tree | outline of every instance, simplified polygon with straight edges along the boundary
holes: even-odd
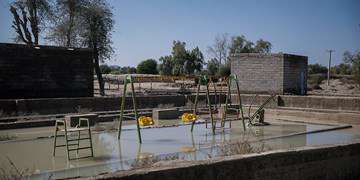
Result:
[[[341,64],[331,67],[331,72],[334,74],[346,75],[350,75],[351,73],[351,68],[350,64],[341,63]]]
[[[171,55],[169,56],[164,56],[159,58],[160,63],[159,68],[159,73],[162,75],[170,75],[172,74],[173,64],[172,56]]]
[[[47,0],[17,0],[10,5],[10,11],[13,16],[13,22],[12,26],[16,33],[15,41],[17,42],[21,41],[29,45],[39,45],[39,35],[42,30],[41,25],[44,25],[44,23],[51,15],[51,7]],[[21,13],[21,16],[18,14]]]
[[[173,41],[173,45],[171,55],[162,57],[159,59],[160,63],[159,68],[160,74],[169,75],[181,75],[188,74],[188,75],[200,72],[202,70],[204,62],[204,57],[202,53],[198,47],[195,48],[190,51],[186,49],[186,44],[185,42],[177,41]]]
[[[101,66],[100,64],[100,69],[102,74],[110,74],[110,72],[111,72],[113,68],[109,66],[106,64],[102,64]]]
[[[346,51],[343,56],[343,61],[351,66],[352,72],[352,74],[354,77],[355,82],[360,86],[360,51],[352,53],[348,51]]]
[[[226,77],[230,75],[231,73],[231,68],[229,63],[223,65],[222,66],[221,64],[219,70],[218,75],[222,77]]]
[[[82,32],[80,35],[83,45],[93,50],[93,55],[95,71],[98,79],[100,90],[100,95],[105,95],[104,86],[104,82],[101,73],[99,63],[105,60],[110,58],[113,52],[112,45],[111,37],[114,23],[113,19],[113,15],[111,10],[109,6],[105,0],[89,0],[85,7],[84,11],[82,14],[83,23],[82,26]]]
[[[209,75],[213,76],[217,74],[219,70],[220,62],[216,59],[214,58],[210,60],[207,64],[207,69],[208,75]]]
[[[256,41],[256,44],[254,48],[254,51],[258,53],[267,53],[271,52],[271,50],[272,44],[270,42],[266,41],[262,40],[264,39],[258,39],[260,40]]]
[[[228,51],[229,47],[228,36],[227,34],[223,34],[221,35],[217,35],[215,38],[214,43],[213,45],[208,47],[208,52],[211,57],[211,58],[215,59],[220,62],[220,65],[222,62],[226,63],[228,56]]]
[[[82,28],[83,20],[81,16],[82,12],[86,6],[86,0],[56,0],[57,11],[55,11],[56,16],[54,21],[54,25],[51,29],[50,33],[47,37],[47,39],[53,42],[58,45],[62,46],[71,47],[75,47],[80,46],[80,32]]]
[[[156,60],[152,59],[148,59],[139,63],[136,69],[137,73],[142,74],[158,74],[157,68],[157,64]]]
[[[185,48],[186,44],[185,42],[177,41],[173,41],[172,54],[173,62],[174,64],[172,72],[173,75],[179,75],[184,74],[184,67],[183,67],[187,58],[188,54]]]
[[[254,52],[253,44],[252,42],[247,40],[244,35],[240,35],[242,36],[238,36],[232,37],[232,39],[231,44],[229,49],[230,53],[230,54],[243,53],[250,53]]]
[[[244,35],[240,35],[242,36],[236,36],[232,38],[232,40],[231,44],[229,48],[230,54],[243,53],[270,53],[271,51],[272,44],[269,42],[262,39],[257,40],[255,46],[254,43],[246,39]]]
[[[195,73],[195,71],[199,72],[202,70],[204,62],[204,58],[202,53],[198,47],[195,47],[191,52],[187,52],[187,56],[184,65],[184,72],[189,75]]]
[[[321,65],[317,63],[316,64],[312,64],[308,65],[308,73],[311,74],[320,74],[327,73],[327,67]]]

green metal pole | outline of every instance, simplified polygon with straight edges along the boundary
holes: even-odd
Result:
[[[124,112],[125,103],[127,87],[128,80],[127,79],[128,76],[125,76],[124,83],[122,100],[121,101],[121,107],[119,123],[118,134],[118,139],[120,139],[122,127],[122,124]]]
[[[231,95],[230,90],[231,82],[230,77],[228,77],[227,84],[227,93],[225,103],[224,110],[223,114],[224,112],[222,119],[221,126],[224,127],[225,125],[225,121],[227,113],[228,105],[229,102],[228,102]]]
[[[198,82],[197,89],[197,91],[195,99],[194,107],[193,114],[196,115],[197,111],[197,107],[198,99],[200,88],[200,82]],[[191,132],[193,132],[194,124],[195,126],[195,121],[193,121],[192,124],[191,128]]]
[[[133,80],[131,76],[130,75],[130,80],[132,92],[133,107],[134,111],[135,118],[137,126],[137,131],[140,145],[142,142],[141,134],[140,130],[140,126],[138,120],[138,114],[136,104],[136,97],[134,87]]]
[[[215,130],[216,126],[215,125],[217,124],[214,124],[214,120],[212,110],[211,101],[210,103],[209,88],[209,83],[207,83],[206,88],[206,95],[207,97],[208,107],[210,115],[212,128],[213,135],[215,135]]]
[[[237,92],[238,99],[239,103],[239,109],[241,113],[243,125],[244,132],[246,129],[244,114],[242,104],[240,90],[238,80],[236,75],[234,75],[234,81],[236,82]]]

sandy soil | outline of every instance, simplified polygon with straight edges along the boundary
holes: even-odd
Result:
[[[352,81],[347,80],[343,79],[330,79],[330,86],[327,86],[327,82],[325,79],[320,85],[321,89],[312,90],[308,92],[308,94],[321,95],[334,95],[349,96],[347,95],[354,96],[360,96],[360,89],[358,85],[357,85]]]

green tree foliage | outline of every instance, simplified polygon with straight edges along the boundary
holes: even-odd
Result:
[[[351,66],[352,72],[352,74],[354,77],[355,82],[360,86],[360,51],[352,53],[348,51],[346,51],[343,56],[343,61]]]
[[[105,64],[101,64],[103,65],[100,65],[100,70],[102,74],[110,74],[111,70],[112,70],[111,67]]]
[[[100,66],[100,67],[102,74],[135,74],[136,72],[136,68],[134,67],[127,66],[121,67],[116,65],[108,66],[107,64],[103,64],[101,65]]]
[[[81,46],[81,42],[80,35],[82,28],[82,24],[84,23],[82,13],[85,9],[88,1],[84,0],[56,0],[56,7],[54,11],[53,25],[47,37],[46,38],[57,45],[69,47],[76,47]]]
[[[172,54],[171,56],[166,56],[159,59],[160,63],[159,68],[160,74],[169,75],[185,75],[185,74],[189,75],[200,72],[202,70],[204,62],[204,57],[202,53],[198,47],[195,48],[190,51],[186,49],[186,44],[185,42],[177,41],[173,41]]]
[[[13,22],[12,27],[16,33],[15,42],[22,42],[29,45],[39,45],[39,35],[42,30],[45,29],[45,22],[50,18],[52,13],[51,8],[47,0],[15,0],[10,6],[10,11],[13,16]]]
[[[257,40],[254,48],[254,51],[258,53],[270,53],[271,51],[272,44],[270,42],[266,41],[262,40],[264,39],[259,39],[258,42]]]
[[[204,62],[204,57],[202,53],[198,47],[194,48],[190,53],[189,51],[186,60],[184,64],[184,70],[186,74],[194,74],[195,72],[199,72],[202,70]]]
[[[222,65],[220,65],[220,66],[218,74],[218,76],[225,77],[229,76],[231,73],[231,67],[229,63]]]
[[[327,67],[321,65],[317,63],[316,64],[312,64],[308,65],[308,73],[311,74],[318,74],[327,73]]]
[[[247,38],[243,35],[239,36],[236,36],[232,38],[231,44],[229,48],[230,54],[243,53],[267,53],[271,52],[271,50],[272,44],[269,42],[261,39],[256,42],[255,44],[252,42],[246,39]]]
[[[347,75],[351,75],[351,71],[352,71],[350,64],[340,63],[342,64],[337,65],[333,67],[331,67],[331,73],[334,74]]]
[[[159,73],[162,75],[170,75],[172,74],[173,64],[174,64],[172,58],[171,54],[170,56],[164,56],[159,58],[160,63],[159,66]]]
[[[142,74],[158,74],[157,68],[157,64],[156,60],[152,59],[147,59],[147,60],[140,62],[137,67],[137,73]]]
[[[216,59],[214,58],[210,60],[207,64],[207,71],[208,75],[212,75],[211,76],[217,75],[217,74],[219,71],[220,62]]]
[[[82,44],[89,48],[93,49],[93,53],[95,70],[99,82],[100,92],[101,95],[105,95],[103,78],[102,78],[99,64],[105,60],[110,58],[113,52],[112,45],[111,37],[114,23],[113,19],[113,15],[110,7],[105,0],[89,0],[85,6],[85,8],[82,14],[83,23],[82,24],[82,30],[80,35],[82,42]]]

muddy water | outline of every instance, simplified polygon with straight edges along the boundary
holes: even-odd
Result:
[[[210,129],[206,129],[205,124],[200,124],[196,125],[193,133],[190,132],[190,126],[184,126],[161,128],[142,129],[143,144],[138,143],[137,133],[134,125],[128,125],[122,133],[120,142],[117,138],[117,134],[115,131],[107,132],[93,133],[94,153],[95,158],[90,158],[68,161],[66,156],[66,152],[64,148],[58,148],[55,157],[52,156],[52,152],[53,142],[52,138],[45,138],[33,140],[23,140],[0,143],[0,164],[2,168],[9,167],[8,159],[10,159],[19,169],[28,173],[36,173],[30,178],[37,179],[41,179],[51,176],[55,178],[95,175],[101,173],[128,169],[136,166],[136,160],[168,154],[170,158],[190,160],[199,160],[218,155],[219,151],[213,151],[213,147],[226,143],[249,141],[255,141],[270,137],[287,135],[297,133],[329,128],[329,125],[319,125],[284,122],[273,122],[270,126],[251,127],[244,133],[240,122],[238,121],[232,123],[232,128],[221,129],[217,129],[214,136]],[[260,142],[269,149],[276,149],[297,147],[310,145],[327,144],[337,143],[351,140],[360,137],[351,133],[334,131],[327,132],[301,135],[264,141]],[[89,151],[83,150],[77,155],[74,150],[72,157],[89,155]],[[86,142],[82,142],[79,146],[87,146]],[[65,139],[60,137],[59,140],[61,142]]]

